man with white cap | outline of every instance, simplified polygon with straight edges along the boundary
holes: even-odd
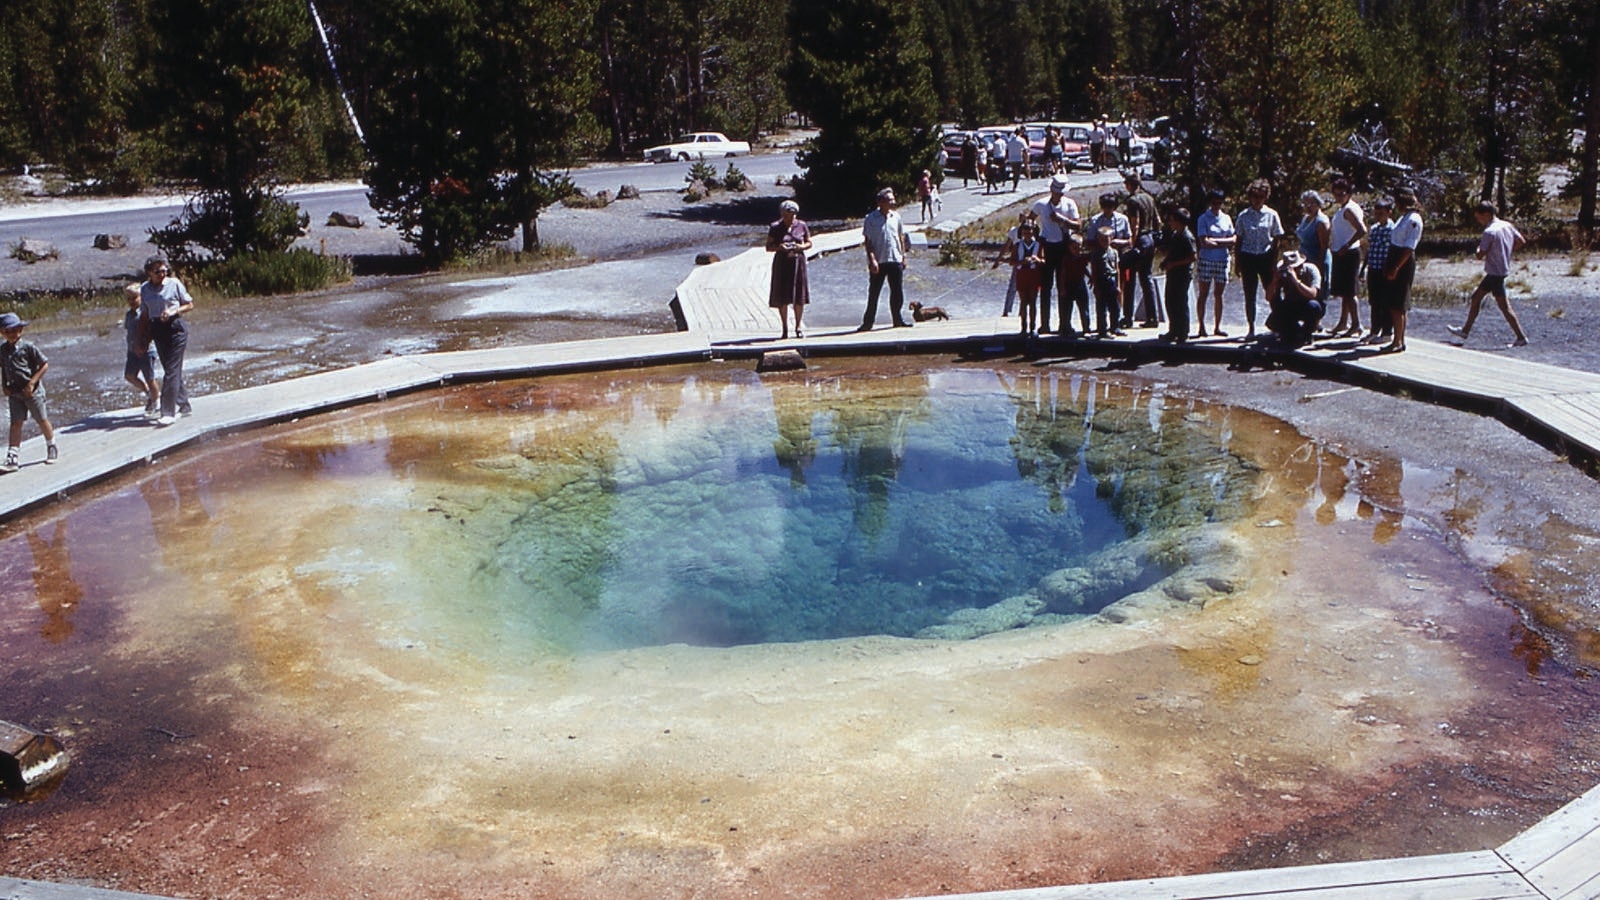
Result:
[[[1039,329],[1041,333],[1050,331],[1051,292],[1054,287],[1062,295],[1061,322],[1060,334],[1071,335],[1070,314],[1063,291],[1059,290],[1058,281],[1069,233],[1081,230],[1082,224],[1078,207],[1075,201],[1065,195],[1069,178],[1063,173],[1051,177],[1048,198],[1036,201],[1032,208],[1038,220],[1044,260],[1039,309]]]
[[[1268,295],[1271,300],[1272,311],[1267,320],[1267,327],[1290,347],[1299,347],[1309,342],[1319,325],[1325,311],[1325,304],[1319,299],[1322,283],[1320,268],[1307,260],[1299,251],[1291,249],[1283,252],[1272,282],[1268,287]]]

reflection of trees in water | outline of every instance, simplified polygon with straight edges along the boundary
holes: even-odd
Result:
[[[1084,409],[1079,405],[1085,382],[1075,376],[1064,382],[1053,375],[1029,374],[1018,377],[1008,385],[1005,376],[996,373],[1015,407],[1014,432],[1010,441],[1019,477],[1044,487],[1050,511],[1058,513],[1065,509],[1064,494],[1075,485],[1081,466],[1081,456],[1090,434]],[[1064,397],[1058,397],[1056,393],[1063,386],[1070,392]]]
[[[1198,411],[1194,403],[1171,403],[1160,388],[1137,388],[1124,398],[1125,388],[1075,376],[1065,380],[1051,373],[1020,377],[1010,391],[1016,410],[1016,429],[1011,441],[1020,476],[1044,488],[1052,511],[1059,511],[1082,473],[1094,478],[1094,495],[1106,504],[1130,536],[1154,527],[1178,527],[1233,518],[1241,513],[1253,492],[1256,468],[1225,447],[1222,437],[1230,426]]]
[[[1377,520],[1373,529],[1373,541],[1379,545],[1389,543],[1401,530],[1405,504],[1402,491],[1404,466],[1399,457],[1378,453],[1364,456],[1357,463],[1357,475],[1361,499],[1358,505],[1358,516],[1365,510],[1376,512]]]
[[[808,383],[784,382],[771,387],[772,402],[776,420],[777,436],[773,444],[773,452],[778,465],[789,472],[792,487],[800,487],[806,484],[805,470],[815,461],[819,444],[814,435],[813,422],[816,408],[812,386]]]
[[[1479,517],[1484,513],[1484,484],[1469,485],[1466,471],[1457,467],[1452,473],[1448,483],[1449,497],[1445,505],[1444,520],[1450,529],[1464,538],[1472,538],[1476,533]]]
[[[27,532],[27,541],[33,556],[32,575],[35,601],[46,617],[39,634],[51,643],[60,643],[70,637],[74,629],[72,618],[81,604],[84,591],[72,576],[65,519],[61,519],[55,524],[51,538],[47,540],[38,528]]]
[[[905,454],[907,434],[911,425],[927,420],[930,411],[926,397],[928,387],[926,376],[902,379],[912,386],[887,397],[856,397],[833,405],[830,410],[834,439],[841,451],[844,477],[851,490],[855,508],[854,522],[859,532],[870,539],[881,537],[890,520],[890,486],[897,478]]]
[[[183,549],[190,537],[189,530],[212,521],[212,515],[205,502],[200,466],[194,462],[177,466],[157,476],[139,482],[139,492],[149,511],[151,522],[151,535],[167,567],[183,571],[188,561]]]

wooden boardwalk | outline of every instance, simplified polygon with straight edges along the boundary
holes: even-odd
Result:
[[[1600,376],[1412,339],[1407,353],[1387,355],[1337,341],[1290,353],[1265,355],[1236,343],[1213,341],[1174,346],[1139,339],[1020,341],[1012,318],[918,324],[915,328],[810,332],[805,340],[773,341],[778,318],[765,306],[769,256],[758,248],[728,261],[698,268],[679,286],[676,304],[687,330],[671,334],[408,356],[199,399],[194,416],[162,430],[148,426],[139,408],[107,413],[61,429],[62,460],[45,467],[40,438],[24,444],[24,471],[0,477],[0,527],[27,510],[66,499],[83,486],[151,464],[184,446],[250,428],[453,382],[533,376],[557,372],[682,363],[717,358],[751,358],[774,349],[797,347],[810,354],[963,351],[1023,353],[1034,358],[1124,356],[1275,365],[1482,411],[1548,444],[1564,448],[1590,461],[1600,457]],[[1218,898],[1485,900],[1489,898],[1600,899],[1600,791],[1599,786],[1498,849],[1447,855],[965,895],[986,900],[1170,900]],[[0,877],[0,900],[131,900],[139,895]],[[814,254],[833,252],[858,245],[859,234],[819,235]]]

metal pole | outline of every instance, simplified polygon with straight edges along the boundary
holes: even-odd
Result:
[[[326,30],[315,5],[315,0],[308,0],[308,5],[332,72],[338,90],[358,140],[366,147],[365,137],[342,81]]]

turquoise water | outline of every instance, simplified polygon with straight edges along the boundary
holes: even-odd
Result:
[[[617,435],[614,454],[572,465],[553,488],[543,466],[536,484],[509,476],[505,489],[522,498],[521,507],[472,580],[474,595],[495,598],[498,616],[569,649],[606,649],[678,642],[717,646],[872,635],[915,636],[961,609],[986,607],[1031,590],[1044,575],[1082,563],[1134,534],[1218,520],[1241,507],[1253,471],[1219,443],[1219,429],[1206,418],[1151,410],[1151,399],[1050,375],[1005,378],[990,370],[960,370],[894,378],[758,380],[709,387],[698,375],[632,397],[632,413],[600,429]],[[1031,625],[1089,613],[1168,574],[1155,567],[1118,581],[1119,590],[1042,610]],[[665,397],[673,411],[659,429]]]

